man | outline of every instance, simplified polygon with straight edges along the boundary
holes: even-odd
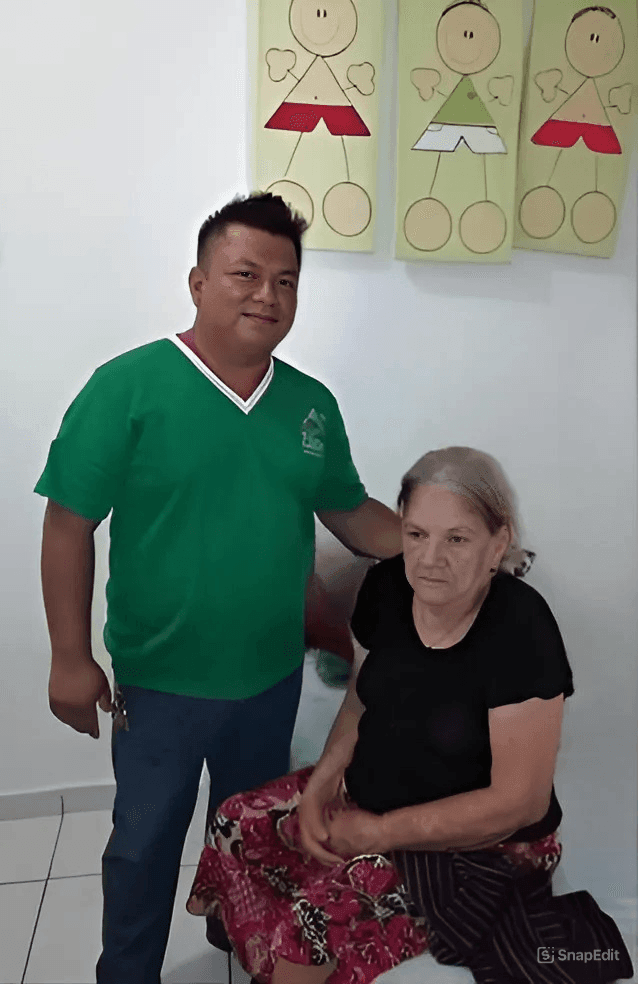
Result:
[[[314,561],[314,513],[354,553],[383,559],[401,552],[399,519],[385,506],[367,496],[353,464],[337,401],[322,384],[271,355],[289,331],[295,317],[304,220],[293,215],[281,199],[265,194],[234,201],[206,221],[199,233],[197,262],[188,279],[197,314],[192,330],[130,350],[99,368],[67,411],[36,491],[48,498],[42,548],[42,581],[52,649],[49,696],[52,713],[79,732],[98,736],[97,702],[104,711],[112,709],[108,679],[91,655],[90,616],[94,566],[93,530],[111,513],[107,624],[104,635],[118,686],[118,711],[113,730],[113,760],[116,782],[114,829],[103,856],[103,951],[97,966],[97,984],[158,984],[169,932],[182,849],[194,810],[204,760],[210,776],[209,810],[233,794],[289,772],[290,745],[299,700],[304,649],[304,597]]]

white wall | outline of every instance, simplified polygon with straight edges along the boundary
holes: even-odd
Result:
[[[341,403],[357,463],[371,493],[391,504],[402,472],[429,448],[455,443],[480,447],[499,457],[519,492],[530,546],[539,553],[530,581],[544,593],[559,619],[573,666],[577,691],[569,706],[556,786],[564,807],[565,873],[573,888],[588,888],[602,898],[636,896],[636,546],[636,181],[632,178],[617,255],[609,261],[518,251],[510,267],[401,264],[391,258],[393,174],[385,156],[380,166],[379,249],[375,255],[307,253],[297,323],[279,354],[332,386]],[[243,3],[195,0],[179,6],[166,0],[112,0],[106,5],[76,0],[12,0],[0,34],[0,287],[3,339],[0,497],[3,562],[0,566],[1,648],[0,794],[112,780],[106,716],[100,743],[74,733],[52,718],[47,705],[48,644],[39,586],[39,544],[44,503],[31,493],[64,410],[96,366],[120,352],[191,324],[193,315],[186,285],[198,225],[209,211],[246,186],[246,23]],[[96,638],[100,628],[105,567],[103,550],[97,570]],[[392,81],[386,87],[385,139],[392,148]]]

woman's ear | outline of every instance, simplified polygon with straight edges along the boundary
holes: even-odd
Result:
[[[495,560],[497,568],[500,565],[509,547],[513,540],[513,532],[510,525],[506,523],[499,531],[497,535],[499,545],[499,549]]]

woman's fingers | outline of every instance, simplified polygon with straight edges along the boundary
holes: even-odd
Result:
[[[315,858],[325,865],[333,866],[335,864],[342,864],[345,860],[339,856],[332,853],[322,846],[322,845],[319,841],[315,841],[308,844],[307,851]]]
[[[338,856],[333,854],[322,845],[328,841],[328,832],[321,820],[320,815],[309,820],[305,820],[300,817],[300,829],[301,841],[304,851],[324,864],[332,865],[336,863],[342,863],[344,859]]]

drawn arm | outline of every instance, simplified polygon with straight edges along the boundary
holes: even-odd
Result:
[[[433,96],[436,91],[443,95],[448,95],[437,88],[441,80],[441,75],[437,70],[425,68],[417,68],[412,70],[410,77],[411,82],[419,92],[420,98],[424,101],[429,101]]]
[[[633,87],[632,83],[630,83],[611,89],[608,98],[608,108],[615,108],[624,115],[630,114],[632,109]]]
[[[297,77],[292,73],[291,69],[295,66],[297,57],[294,51],[289,49],[283,50],[272,48],[267,51],[266,56],[269,72],[269,76],[272,81],[279,82],[284,80],[288,74],[289,74],[298,81]]]
[[[514,90],[515,81],[513,76],[506,76],[504,77],[495,77],[490,80],[488,84],[488,89],[493,101],[497,100],[503,106],[509,106],[511,102]]]
[[[362,95],[371,95],[375,90],[375,85],[374,81],[375,71],[374,67],[371,63],[365,62],[361,64],[354,64],[349,67],[347,71],[347,79],[352,84],[344,89],[344,91],[355,87]]]
[[[560,88],[560,84],[563,78],[563,73],[558,69],[552,69],[538,73],[535,77],[534,80],[542,95],[543,100],[548,103],[553,101],[556,97],[559,91],[569,96],[569,91]]]

